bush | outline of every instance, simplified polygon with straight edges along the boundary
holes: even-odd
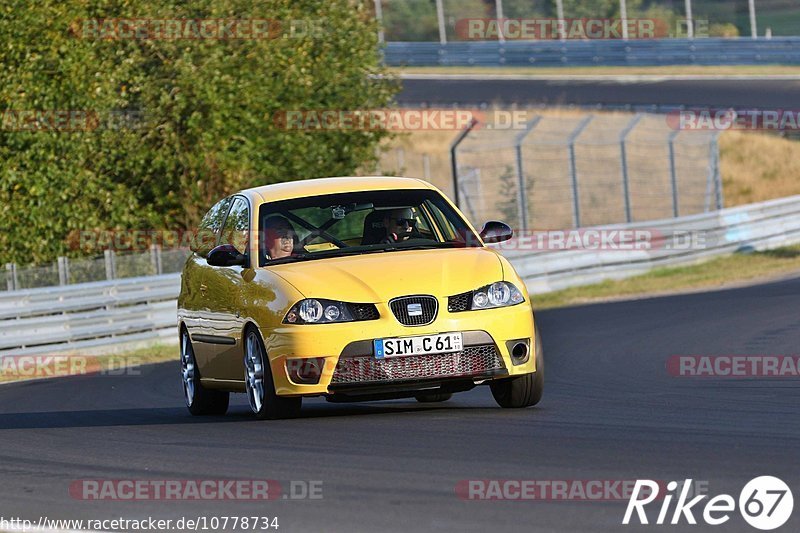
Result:
[[[244,187],[328,175],[350,174],[375,156],[375,147],[387,133],[382,131],[286,131],[272,120],[277,112],[296,109],[357,109],[386,107],[397,88],[393,82],[377,82],[372,75],[382,73],[371,1],[350,0],[229,0],[39,0],[5,0],[0,8],[0,66],[5,76],[0,88],[0,119],[0,228],[0,263],[50,261],[58,254],[80,255],[67,244],[81,230],[191,228],[217,198]],[[260,19],[318,21],[319,33],[283,30],[279,38],[210,40],[98,39],[84,20],[112,18],[191,19]],[[63,127],[26,132],[23,110],[51,112],[55,110],[89,110],[89,124],[98,119],[101,126],[91,131],[66,132]]]

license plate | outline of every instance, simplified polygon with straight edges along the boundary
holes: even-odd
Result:
[[[374,353],[376,358],[398,357],[438,353],[447,353],[461,351],[463,347],[462,333],[458,333],[452,333],[422,336],[384,339],[378,339],[374,340]]]

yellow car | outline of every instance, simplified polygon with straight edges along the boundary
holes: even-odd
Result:
[[[192,415],[225,414],[231,392],[247,393],[253,413],[260,418],[284,418],[298,415],[303,396],[323,396],[332,403],[413,397],[422,402],[446,401],[453,394],[486,383],[501,407],[524,407],[538,404],[543,391],[543,358],[541,344],[525,285],[505,257],[484,245],[512,238],[511,227],[492,220],[478,234],[450,200],[431,184],[413,178],[345,177],[289,182],[245,190],[219,201],[204,217],[183,272],[178,308],[182,379],[186,403]]]

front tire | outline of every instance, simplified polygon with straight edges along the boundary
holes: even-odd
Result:
[[[538,328],[535,329],[535,350],[536,372],[524,375],[495,381],[490,384],[491,392],[498,405],[504,408],[522,408],[537,405],[542,398],[544,385],[544,361],[541,341]]]
[[[206,389],[201,383],[193,348],[188,332],[184,328],[181,333],[181,371],[185,402],[190,413],[195,416],[216,415],[223,415],[227,412],[229,404],[229,392]]]
[[[299,413],[302,403],[302,397],[281,397],[276,394],[272,373],[260,333],[252,327],[246,331],[244,361],[246,391],[251,409],[257,419],[280,419],[296,417]]]

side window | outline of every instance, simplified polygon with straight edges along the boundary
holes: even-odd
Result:
[[[199,225],[198,230],[191,248],[195,252],[204,257],[215,247],[221,230],[223,222],[233,199],[231,196],[222,200],[213,206],[203,218]]]
[[[232,244],[239,252],[243,254],[247,253],[249,230],[249,210],[248,203],[243,197],[236,197],[227,218],[221,235],[220,244]]]

